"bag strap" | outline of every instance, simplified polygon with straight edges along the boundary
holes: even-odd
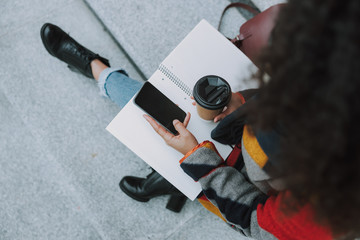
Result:
[[[226,6],[221,15],[218,27],[218,31],[220,31],[221,24],[225,13],[228,9],[235,7],[243,8],[244,9],[250,12],[255,15],[259,14],[260,12],[260,11],[247,4],[236,2],[237,3],[232,3]]]

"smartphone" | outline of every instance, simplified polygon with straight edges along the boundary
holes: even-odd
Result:
[[[176,130],[173,125],[173,120],[177,119],[183,123],[187,114],[181,109],[162,93],[154,86],[149,82],[145,82],[145,83],[136,96],[134,100],[135,104],[143,110],[164,127],[169,131],[175,135],[179,133]]]

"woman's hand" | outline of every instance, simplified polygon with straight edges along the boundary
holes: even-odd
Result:
[[[215,123],[221,120],[234,111],[240,107],[243,103],[242,104],[243,99],[239,93],[232,93],[232,96],[230,101],[223,112],[218,115],[214,118],[214,121]]]
[[[168,131],[154,120],[154,119],[147,115],[143,115],[144,117],[150,124],[157,133],[163,138],[167,145],[171,146],[171,147],[185,155],[187,153],[192,150],[192,149],[198,145],[198,142],[191,132],[186,129],[187,126],[189,122],[191,116],[190,113],[188,113],[183,123],[178,120],[173,120],[173,124],[175,128],[178,132],[179,133],[178,135],[174,135]]]

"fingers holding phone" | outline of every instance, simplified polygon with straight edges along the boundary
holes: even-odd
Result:
[[[158,134],[162,137],[167,144],[180,152],[185,154],[199,144],[191,132],[186,129],[191,117],[190,113],[187,114],[149,82],[146,82],[134,99],[134,103],[148,114],[147,116],[145,113],[144,117]]]
[[[191,150],[198,145],[198,141],[196,139],[190,131],[186,129],[186,127],[189,122],[191,117],[190,113],[188,113],[185,118],[184,123],[183,123],[178,120],[177,119],[173,121],[174,128],[178,131],[178,136],[173,134],[168,131],[156,121],[148,115],[144,115],[144,117],[150,124],[157,133],[163,138],[167,145],[171,146],[171,147],[185,155],[187,153]]]

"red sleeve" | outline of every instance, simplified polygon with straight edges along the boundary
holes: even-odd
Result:
[[[313,213],[311,209],[310,205],[306,205],[300,208],[298,212],[294,213],[288,215],[283,213],[283,205],[281,205],[285,198],[290,193],[286,192],[287,193],[281,193],[277,196],[273,196],[267,199],[267,201],[263,204],[259,204],[257,208],[257,217],[259,226],[263,229],[271,233],[279,239],[297,239],[295,240],[318,239],[325,240],[329,239],[333,239],[329,230],[315,222]]]

